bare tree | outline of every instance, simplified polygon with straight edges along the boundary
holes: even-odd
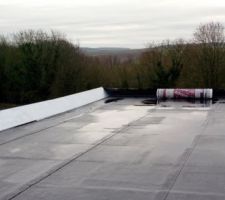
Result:
[[[184,64],[185,56],[186,44],[184,40],[182,39],[177,39],[177,40],[170,42],[169,40],[165,46],[167,50],[167,56],[169,60],[169,66],[170,66],[168,70],[168,83],[171,85],[169,86],[175,87],[176,83],[179,78],[183,68]]]
[[[199,26],[194,34],[194,35],[196,42],[203,44],[219,45],[220,44],[224,43],[224,28],[223,24],[222,24],[218,22],[214,23],[215,22],[210,22],[212,23],[202,24]]]
[[[197,44],[197,55],[199,66],[199,68],[201,71],[202,76],[204,84],[207,87],[212,87],[216,88],[219,86],[220,80],[220,74],[223,70],[224,66],[224,59],[225,41],[224,28],[223,24],[211,22],[212,23],[202,24],[199,26],[194,34],[195,43]]]
[[[178,80],[180,76],[184,63],[184,54],[186,46],[185,42],[184,41],[180,39],[180,40],[171,41],[167,40],[156,46],[155,45],[151,45],[148,50],[144,53],[141,59],[142,64],[147,67],[148,71],[149,81],[150,82],[149,86],[152,87],[175,87]]]

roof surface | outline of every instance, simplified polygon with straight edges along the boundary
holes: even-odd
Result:
[[[157,105],[141,103],[145,98],[127,98],[122,100],[105,104],[103,100],[73,111],[44,120],[5,131],[0,133],[0,199],[31,200],[41,199],[46,200],[212,200],[225,200],[225,105],[223,101],[219,101],[215,104],[208,103],[206,104],[182,102],[164,102]]]

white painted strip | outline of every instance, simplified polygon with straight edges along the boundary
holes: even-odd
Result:
[[[17,126],[49,117],[65,112],[69,111],[94,102],[105,98],[108,96],[104,89],[101,86],[100,88],[94,89],[76,94],[50,100],[32,104],[4,110],[0,111],[0,131],[8,129]]]

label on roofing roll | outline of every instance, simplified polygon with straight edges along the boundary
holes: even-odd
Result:
[[[158,89],[157,92],[157,98],[160,99],[184,99],[188,98],[193,99],[212,99],[213,95],[213,90],[211,89]]]

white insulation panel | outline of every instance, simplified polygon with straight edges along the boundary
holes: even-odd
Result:
[[[4,130],[24,124],[34,121],[36,121],[56,115],[62,113],[75,109],[80,107],[94,102],[105,98],[108,96],[104,89],[101,86],[100,88],[94,89],[76,94],[50,100],[32,104],[4,110],[0,111],[0,131]]]

